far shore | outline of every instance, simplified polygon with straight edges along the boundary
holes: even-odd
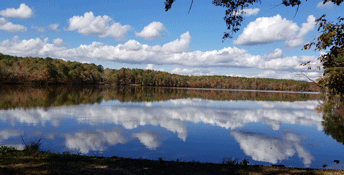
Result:
[[[100,65],[85,63],[66,61],[60,59],[31,57],[19,57],[8,55],[4,55],[0,54],[0,63],[1,67],[0,74],[0,84],[15,84],[38,85],[105,85],[125,85],[142,86],[169,87],[176,87],[185,88],[183,87],[200,88],[229,89],[240,89],[290,91],[306,92],[319,91],[321,86],[319,83],[289,79],[281,79],[250,77],[242,77],[222,75],[207,75],[199,76],[175,74],[156,70],[144,69],[132,69],[126,68],[116,69],[104,68]]]

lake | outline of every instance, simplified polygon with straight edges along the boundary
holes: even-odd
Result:
[[[344,144],[324,133],[323,114],[316,110],[321,101],[318,94],[312,93],[293,93],[223,90],[182,89],[168,88],[138,87],[123,87],[119,88],[103,86],[75,87],[48,87],[0,86],[0,144],[23,149],[25,143],[35,142],[41,138],[41,149],[61,153],[66,151],[79,154],[109,157],[113,156],[135,158],[209,162],[220,163],[225,159],[247,160],[252,164],[270,165],[275,164],[282,164],[288,167],[313,168],[321,168],[325,163],[328,168],[342,169],[344,164]],[[340,160],[339,165],[333,160]]]

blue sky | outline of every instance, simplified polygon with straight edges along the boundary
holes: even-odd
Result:
[[[305,74],[314,79],[320,76],[322,72],[315,69],[309,70],[299,64],[311,60],[313,69],[319,65],[316,58],[322,53],[301,50],[303,45],[319,35],[314,20],[323,14],[327,14],[327,19],[335,21],[343,10],[343,6],[337,6],[331,3],[321,5],[319,0],[308,1],[303,3],[295,17],[296,8],[277,6],[281,2],[264,0],[261,4],[256,4],[245,9],[246,15],[240,31],[222,43],[222,37],[227,28],[223,19],[225,12],[225,8],[214,6],[210,1],[194,1],[190,14],[188,12],[191,1],[176,1],[169,12],[164,11],[164,0],[137,1],[131,0],[91,1],[85,0],[81,2],[76,1],[54,0],[49,1],[37,0],[33,1],[27,0],[2,0],[0,4],[0,53],[19,56],[50,57],[83,62],[89,62],[102,65],[106,68],[114,68],[118,69],[122,67],[162,70],[172,73],[188,75],[221,75],[293,79],[307,80],[299,74]]]

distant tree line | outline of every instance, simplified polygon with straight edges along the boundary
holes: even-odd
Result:
[[[304,81],[274,79],[268,78],[250,78],[223,76],[187,76],[172,74],[165,72],[152,70],[134,69],[123,68],[119,69],[105,69],[100,65],[67,61],[59,59],[48,58],[19,57],[0,54],[0,84],[60,84],[83,85],[108,84],[115,85],[136,85],[149,86],[172,87],[214,88],[237,89],[273,90],[292,91],[320,91],[316,84]]]

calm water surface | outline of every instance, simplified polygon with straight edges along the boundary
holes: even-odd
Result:
[[[329,168],[343,168],[344,158],[343,143],[338,142],[323,131],[323,115],[314,109],[319,106],[318,94],[310,94],[278,93],[268,92],[225,91],[186,89],[127,87],[118,89],[102,87],[87,87],[83,88],[67,87],[32,88],[17,86],[7,87],[0,87],[0,144],[13,146],[21,150],[24,146],[21,137],[27,142],[36,141],[41,137],[42,149],[60,153],[65,151],[90,155],[156,159],[190,161],[212,162],[221,163],[223,158],[247,159],[251,164],[282,164],[286,166],[298,167],[321,168],[323,164],[327,164]],[[342,161],[338,164],[332,161],[336,159]]]

